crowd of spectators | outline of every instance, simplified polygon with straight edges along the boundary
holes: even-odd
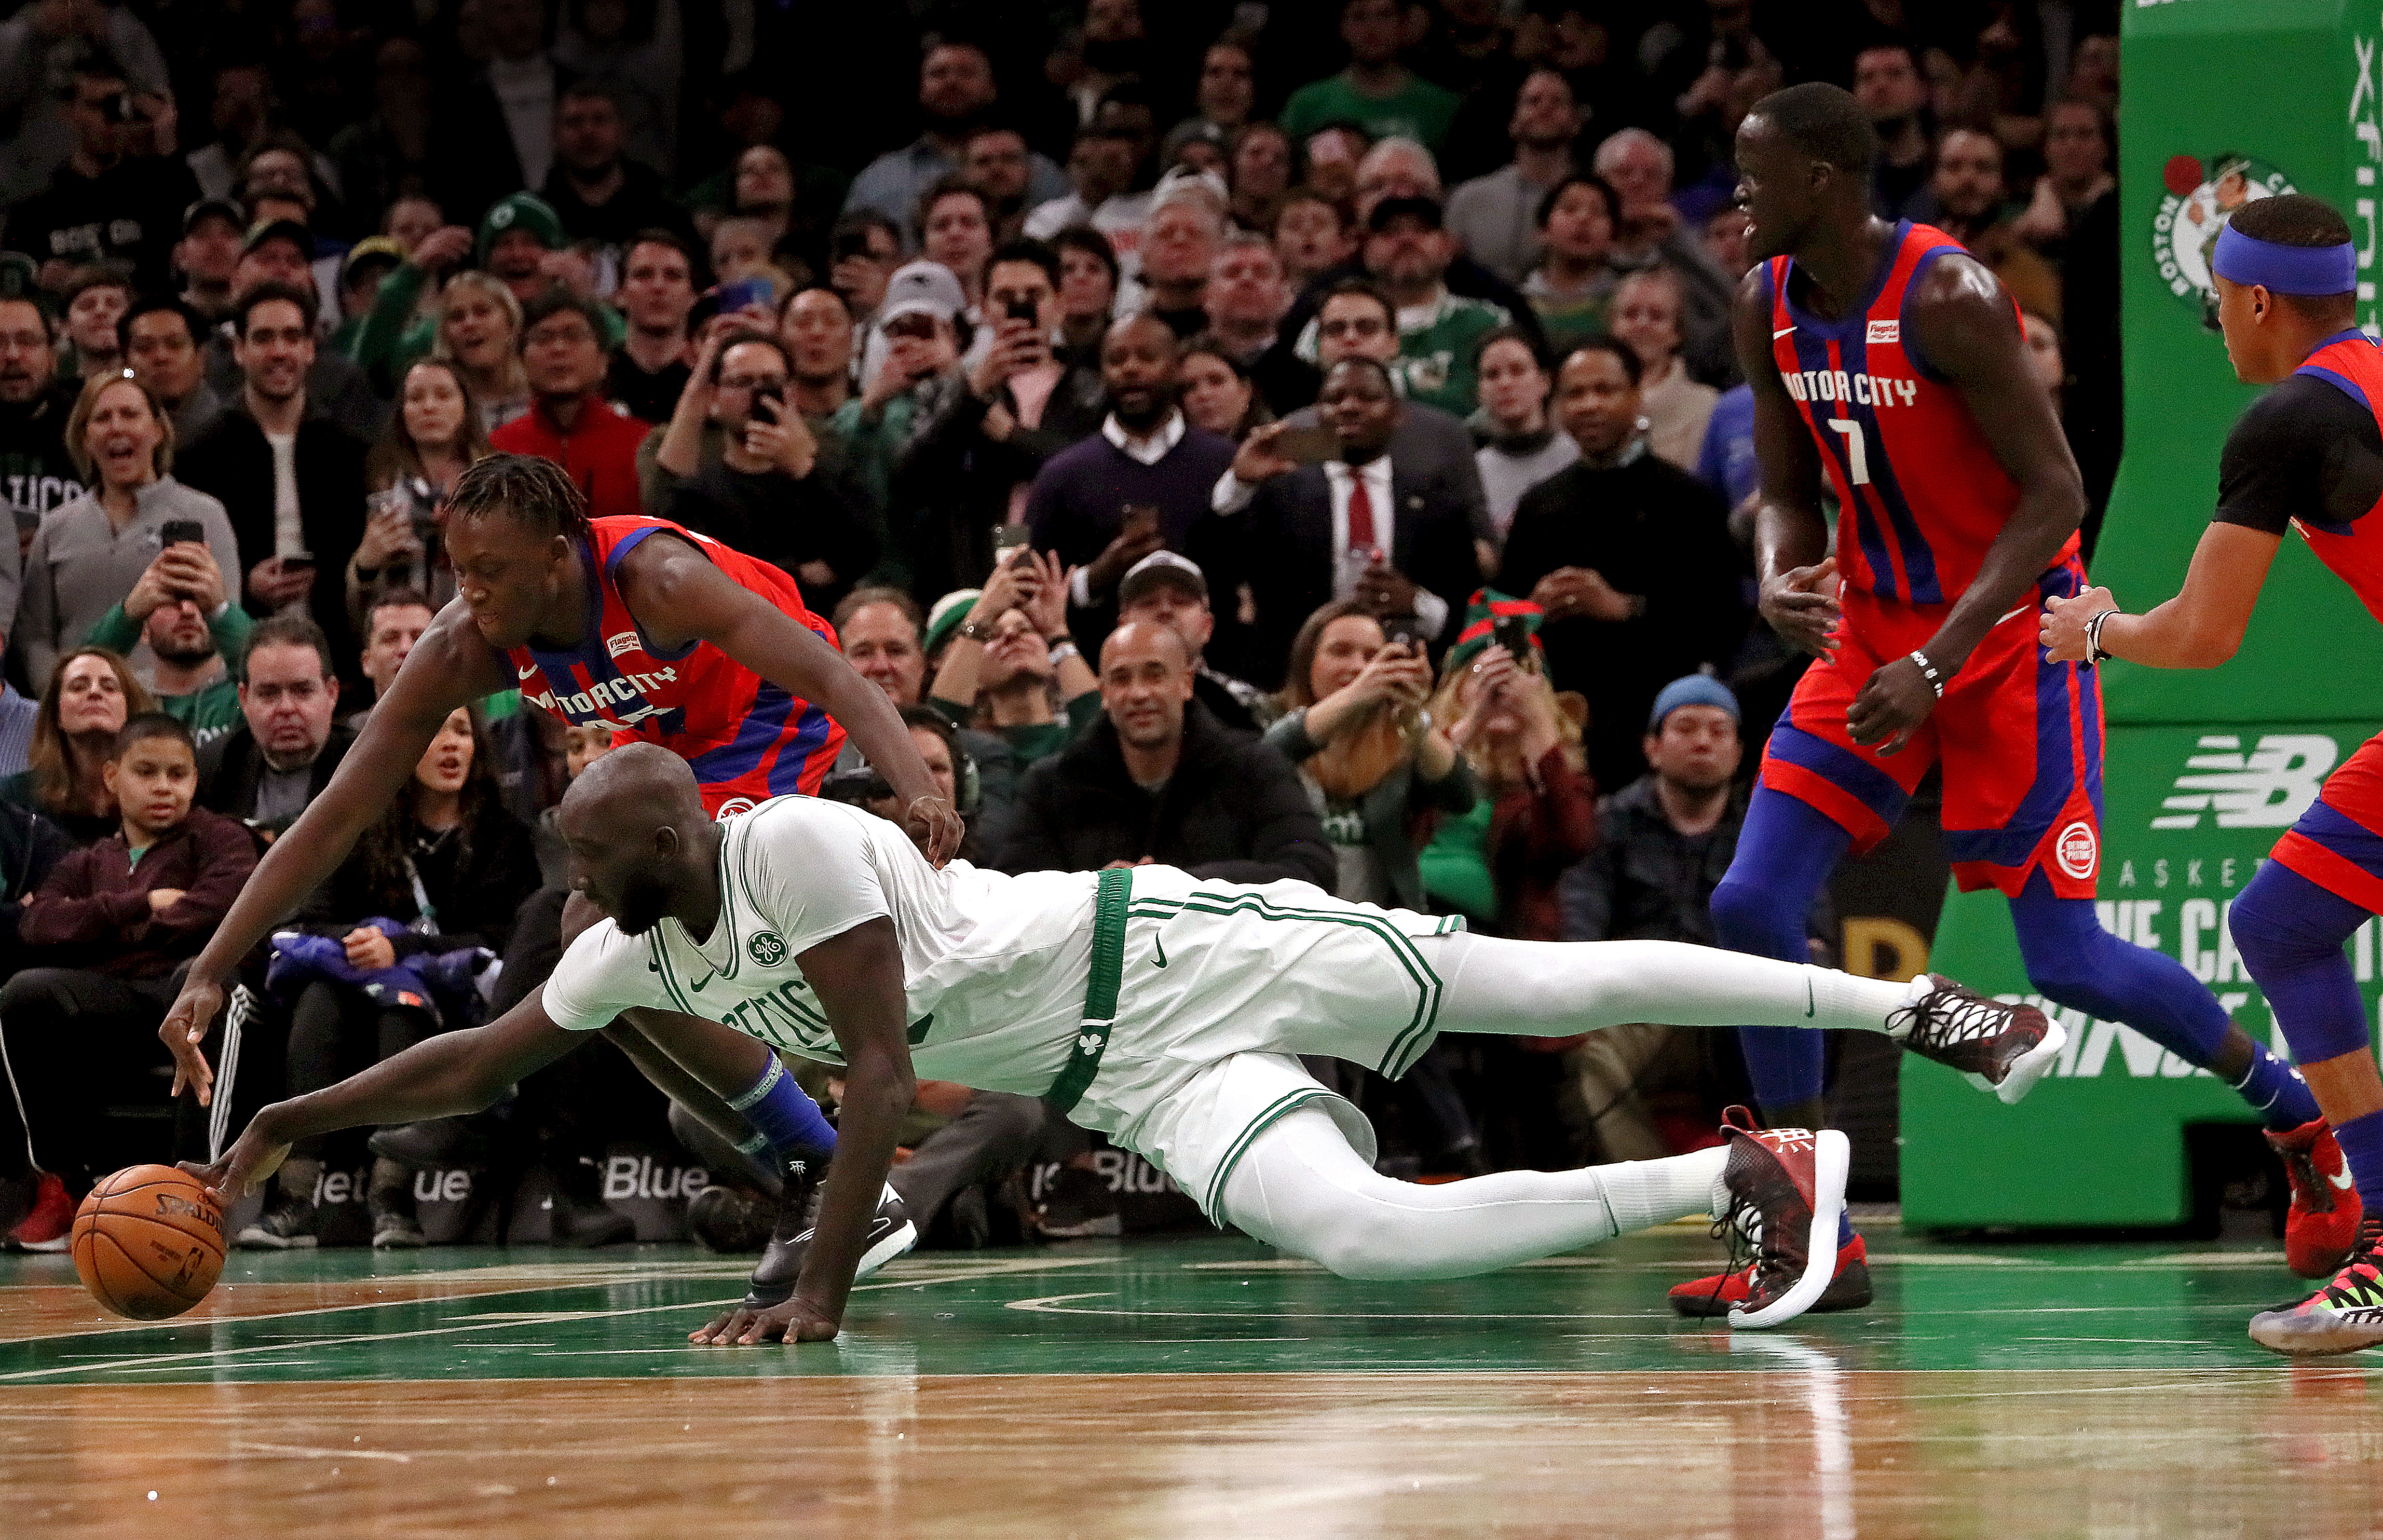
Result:
[[[966,858],[1013,871],[1163,862],[1240,882],[1290,879],[1532,939],[1709,935],[1701,907],[1735,834],[1737,794],[1794,666],[1751,620],[1752,406],[1727,335],[1731,297],[1749,269],[1730,144],[1754,102],[1804,79],[1847,86],[1880,130],[1874,207],[1958,237],[2011,290],[2097,502],[2117,465],[2116,0],[1188,0],[859,7],[641,0],[23,0],[0,24],[0,485],[18,538],[0,541],[1,1037],[17,1095],[0,1103],[0,1183],[41,1184],[14,1243],[57,1245],[61,1206],[121,1157],[162,1089],[154,1029],[173,986],[265,844],[317,795],[455,581],[441,541],[446,491],[476,458],[509,451],[560,462],[597,514],[666,517],[793,573],[970,819]],[[601,743],[505,696],[456,716],[383,820],[256,964],[244,1103],[315,1085],[521,993],[553,950],[555,801]],[[1316,1067],[1385,1122],[1387,1157],[1421,1171],[1661,1152],[1656,1091],[1728,1073],[1652,1029],[1599,1044],[1443,1044],[1398,1087],[1345,1066]],[[1026,1102],[922,1091],[921,1212],[971,1214],[952,1194],[1043,1149],[1082,1176],[1090,1157]],[[564,1167],[556,1234],[600,1240],[576,1081],[521,1095],[512,1143]],[[381,1130],[372,1140],[371,1228],[380,1244],[417,1243],[405,1170],[501,1144],[486,1125]],[[250,1244],[310,1244],[327,1150],[292,1159]],[[1097,1194],[1027,1202],[1030,1230],[1098,1229]],[[868,805],[883,784],[852,763],[829,791]]]

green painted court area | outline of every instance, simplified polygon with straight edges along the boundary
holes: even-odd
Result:
[[[1722,1368],[1716,1355],[1819,1354],[1843,1370],[2010,1371],[2284,1368],[2242,1335],[2253,1312],[2304,1292],[2269,1245],[1933,1242],[1879,1226],[1868,1234],[1878,1300],[1864,1312],[1804,1317],[1784,1332],[1738,1334],[1672,1315],[1661,1293],[1720,1255],[1702,1229],[1680,1225],[1585,1252],[1469,1279],[1421,1284],[1352,1283],[1243,1239],[1216,1235],[906,1257],[858,1287],[839,1341],[791,1349],[694,1349],[683,1336],[739,1293],[747,1263],[682,1247],[626,1248],[594,1253],[536,1250],[236,1254],[209,1305],[243,1316],[93,1328],[101,1320],[63,1257],[0,1257],[0,1300],[42,1301],[38,1313],[13,1309],[0,1353],[0,1386],[628,1377],[1496,1371],[1650,1372]]]

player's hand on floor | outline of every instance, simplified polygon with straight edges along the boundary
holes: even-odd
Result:
[[[2040,640],[2049,662],[2090,662],[2085,623],[2097,614],[2118,609],[2108,588],[2095,586],[2069,598],[2047,598],[2040,624]]]
[[[1847,713],[1847,732],[1857,745],[1879,745],[1882,757],[1900,751],[1915,730],[1925,721],[1939,698],[1917,663],[1907,657],[1890,660],[1874,671],[1858,694]]]
[[[237,1141],[216,1161],[206,1165],[194,1162],[181,1162],[179,1168],[202,1181],[216,1201],[227,1209],[239,1201],[248,1189],[270,1179],[290,1153],[290,1144],[278,1142],[260,1131],[260,1123],[253,1119]]]
[[[1837,597],[1836,564],[1833,556],[1815,565],[1797,568],[1763,579],[1759,602],[1759,613],[1792,647],[1824,657],[1835,649],[1834,634],[1843,615]]]
[[[939,797],[919,797],[911,803],[903,820],[910,835],[934,867],[941,868],[957,853],[965,832],[964,820],[949,803]]]
[[[188,978],[159,1029],[159,1037],[172,1054],[176,1070],[171,1094],[179,1098],[186,1085],[192,1089],[201,1106],[211,1104],[212,1071],[200,1049],[225,998],[219,985],[194,973]]]
[[[793,1342],[833,1340],[840,1329],[840,1322],[822,1314],[796,1295],[769,1309],[757,1311],[741,1304],[723,1312],[703,1328],[690,1334],[689,1341],[698,1345],[737,1346]]]

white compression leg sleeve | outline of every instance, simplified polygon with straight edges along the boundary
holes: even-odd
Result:
[[[1710,1212],[1726,1201],[1719,1183],[1728,1152],[1719,1148],[1672,1158],[1550,1173],[1513,1171],[1428,1187],[1382,1177],[1352,1149],[1328,1114],[1312,1104],[1293,1110],[1261,1134],[1236,1165],[1223,1191],[1223,1217],[1253,1237],[1356,1279],[1427,1279],[1468,1275],[1574,1249],[1667,1220]]]
[[[1437,1025],[1443,1031],[1562,1037],[1605,1026],[1641,1022],[1687,1026],[1779,1026],[1886,1031],[1886,1017],[1912,1001],[1916,984],[1864,979],[1826,968],[1670,942],[1533,942],[1458,933],[1415,942],[1445,984]]]

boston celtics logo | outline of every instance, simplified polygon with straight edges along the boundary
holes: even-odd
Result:
[[[787,955],[787,945],[775,931],[764,930],[754,934],[748,942],[748,953],[755,961],[764,967],[776,967],[784,961]]]
[[[2218,235],[2236,209],[2258,199],[2296,191],[2288,177],[2269,164],[2230,152],[2204,161],[2186,154],[2171,157],[2163,167],[2164,193],[2154,224],[2153,254],[2162,280],[2178,299],[2192,307],[2214,330],[2216,298],[2209,265]]]

